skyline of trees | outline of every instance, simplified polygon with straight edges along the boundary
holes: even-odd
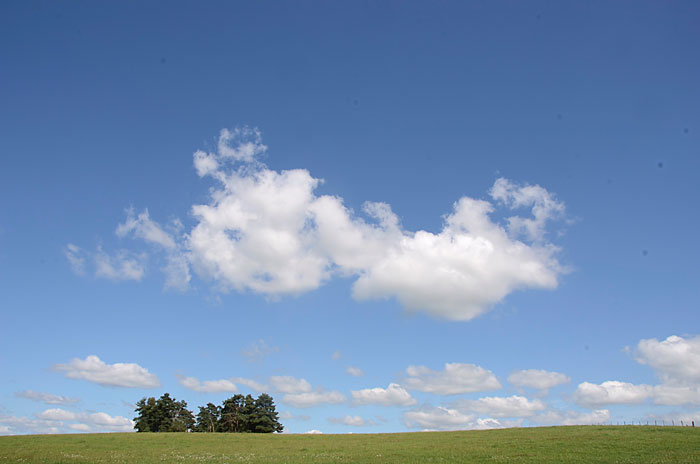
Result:
[[[257,399],[249,395],[237,394],[223,401],[221,407],[209,402],[204,406],[199,406],[199,411],[196,416],[188,409],[186,401],[178,401],[170,397],[169,393],[165,393],[158,399],[153,397],[143,398],[137,402],[135,411],[138,415],[134,419],[134,428],[139,432],[195,432],[212,433],[216,432],[233,433],[265,433],[282,432],[284,427],[279,421],[273,398],[264,392]]]

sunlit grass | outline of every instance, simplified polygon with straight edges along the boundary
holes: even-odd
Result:
[[[380,434],[322,435],[197,434],[191,433],[135,434],[91,434],[0,437],[0,463],[213,463],[259,462],[264,463],[359,463],[363,462],[406,463],[469,462],[480,463],[700,463],[700,429],[687,427],[605,426],[577,426],[571,427],[528,428],[481,431]]]

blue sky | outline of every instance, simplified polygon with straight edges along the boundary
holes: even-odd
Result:
[[[195,407],[240,393],[271,393],[287,432],[346,433],[700,419],[699,215],[700,123],[699,6],[691,2],[360,2],[342,5],[325,2],[90,3],[4,2],[0,8],[0,151],[4,163],[0,175],[0,434],[130,430],[135,401],[167,392]]]

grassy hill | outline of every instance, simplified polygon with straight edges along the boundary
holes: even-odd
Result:
[[[170,463],[229,463],[250,462],[273,463],[435,463],[439,462],[488,463],[700,463],[700,428],[636,426],[574,426],[568,427],[528,428],[481,431],[401,433],[397,434],[309,435],[196,434],[191,433],[153,434],[91,434],[0,437],[0,463]]]

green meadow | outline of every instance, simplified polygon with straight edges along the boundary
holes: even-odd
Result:
[[[566,427],[527,428],[480,431],[398,433],[394,434],[302,435],[169,433],[152,434],[142,433],[14,436],[0,437],[0,463],[241,463],[439,463],[448,462],[477,463],[700,463],[700,428],[639,426],[571,426]]]

